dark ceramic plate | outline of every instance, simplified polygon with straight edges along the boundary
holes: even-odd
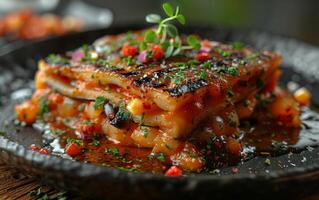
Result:
[[[37,67],[37,60],[51,53],[58,53],[78,47],[84,43],[88,43],[105,34],[113,34],[135,29],[140,27],[113,27],[106,30],[97,30],[54,38],[25,46],[0,57],[0,93],[1,97],[0,108],[0,130],[6,133],[4,137],[0,137],[0,158],[6,162],[18,168],[22,171],[38,178],[46,183],[97,198],[118,199],[193,199],[231,199],[243,197],[258,199],[275,197],[298,198],[316,193],[319,188],[319,148],[309,147],[300,152],[286,154],[270,158],[271,166],[265,164],[265,157],[257,157],[238,165],[239,172],[234,175],[232,167],[223,168],[218,175],[214,174],[194,174],[177,178],[168,178],[164,176],[147,173],[135,173],[125,172],[114,169],[76,162],[58,157],[43,155],[27,150],[28,145],[42,143],[41,133],[30,127],[16,128],[14,124],[13,104],[30,95],[32,91],[32,79]],[[319,76],[319,48],[287,38],[257,31],[247,31],[192,27],[184,29],[186,33],[195,32],[205,37],[220,41],[241,41],[257,48],[279,51],[283,57],[283,71],[282,84],[285,85],[292,80],[296,83],[305,86],[313,92],[313,106],[319,105]],[[315,128],[304,131],[300,134],[314,135],[319,133],[316,129],[317,124],[316,113],[311,113],[304,117],[308,125]]]

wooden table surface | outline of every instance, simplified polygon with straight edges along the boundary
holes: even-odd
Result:
[[[85,199],[69,193],[61,191],[45,185],[43,185],[36,180],[32,178],[26,176],[20,173],[16,170],[10,167],[5,164],[0,162],[0,200],[59,200],[83,200]],[[301,200],[319,200],[319,195],[314,195],[316,196],[311,196]]]
[[[32,178],[26,176],[20,173],[16,170],[12,168],[1,162],[0,163],[0,200],[30,200],[34,199],[45,200],[65,200],[74,199],[79,200],[83,199],[74,195],[43,185],[36,180]]]

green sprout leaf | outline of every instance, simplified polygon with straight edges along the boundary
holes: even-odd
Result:
[[[166,58],[170,57],[173,53],[174,49],[174,46],[168,46],[167,50],[166,48],[165,56]]]
[[[180,14],[178,15],[177,16],[177,20],[183,25],[185,25],[186,21],[184,15]]]
[[[199,49],[201,47],[200,42],[194,35],[191,35],[187,37],[187,42],[191,47],[195,49]]]
[[[172,17],[174,14],[174,10],[171,4],[169,3],[164,3],[163,5],[163,9],[166,14],[170,17]]]
[[[157,37],[156,33],[154,31],[151,30],[146,32],[145,31],[144,40],[146,43],[151,43],[155,41]]]
[[[142,51],[146,49],[147,47],[147,43],[145,42],[141,42],[139,46],[140,51]]]
[[[178,31],[176,27],[175,26],[171,24],[167,24],[166,26],[166,30],[169,36],[172,36],[170,37],[174,38],[178,35]]]
[[[145,19],[146,19],[147,22],[152,23],[158,23],[162,20],[161,19],[160,15],[156,14],[150,14],[148,15],[147,15]]]
[[[241,42],[237,41],[236,41],[231,44],[234,49],[239,50],[245,47],[245,44]]]

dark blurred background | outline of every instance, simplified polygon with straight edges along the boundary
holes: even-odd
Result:
[[[297,38],[319,46],[319,0],[176,0],[170,1],[172,4],[179,5],[187,20],[187,24],[192,25],[206,25],[247,29],[256,29],[269,31]],[[8,13],[17,8],[25,8],[30,6],[38,12],[53,12],[59,14],[70,13],[79,16],[83,15],[86,19],[91,24],[90,28],[108,26],[111,24],[139,24],[145,22],[144,18],[147,13],[159,13],[163,14],[161,10],[161,4],[165,1],[159,0],[84,0],[80,1],[72,0],[0,0],[0,14]],[[112,15],[95,12],[95,8],[101,9],[106,8],[111,11]],[[98,20],[100,23],[93,23]]]
[[[207,24],[216,26],[220,26],[244,28],[260,29],[295,37],[299,39],[319,45],[319,0],[176,0],[174,1],[168,1],[180,6],[189,24]],[[127,23],[139,23],[144,21],[145,14],[150,12],[161,13],[161,4],[165,1],[157,0],[107,0],[103,1],[93,0],[86,1],[96,5],[108,7],[114,12],[114,23],[126,24]]]

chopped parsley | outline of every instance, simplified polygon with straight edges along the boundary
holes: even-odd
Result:
[[[223,50],[219,48],[216,49],[216,50],[220,55],[224,57],[228,57],[231,56],[232,53],[228,51]]]
[[[221,75],[226,74],[228,74],[233,76],[237,76],[239,75],[239,71],[238,67],[230,66],[221,66],[221,67],[217,69],[217,73]]]
[[[251,53],[245,56],[245,60],[251,61],[255,61],[260,55],[260,53]]]
[[[71,138],[67,138],[67,140],[66,140],[68,144],[70,143],[74,143],[80,146],[84,145],[83,144],[83,141],[79,139]]]
[[[164,153],[160,153],[156,154],[151,154],[147,156],[148,160],[153,160],[155,158],[160,161],[163,162],[167,161],[166,160],[166,157]]]
[[[115,147],[113,148],[107,148],[105,149],[105,153],[110,154],[108,155],[112,155],[116,157],[120,155],[119,149]]]
[[[44,98],[40,98],[40,99],[39,103],[40,107],[39,115],[41,116],[46,113],[50,112],[49,106],[49,102]]]
[[[206,61],[203,63],[203,67],[209,69],[211,69],[212,65],[212,62],[210,61]]]
[[[90,143],[90,145],[97,146],[101,145],[100,144],[100,141],[97,139],[95,138],[94,137]]]
[[[125,57],[124,60],[127,65],[128,65],[132,64],[133,58],[132,60],[132,56],[127,56],[129,57]]]
[[[121,166],[119,167],[117,167],[117,169],[128,172],[136,172],[137,170],[138,169],[142,166],[135,164],[130,168],[126,168]]]
[[[94,108],[97,110],[99,110],[103,109],[106,102],[106,98],[102,96],[98,96],[95,100],[94,104]]]
[[[46,59],[47,62],[52,64],[63,65],[69,64],[69,60],[68,59],[56,54],[50,54]]]
[[[107,67],[111,64],[110,63],[108,60],[99,59],[101,60],[98,60],[96,64],[99,65]]]
[[[50,134],[53,135],[60,135],[58,136],[66,134],[66,131],[59,129],[52,129],[54,130],[50,130]]]

